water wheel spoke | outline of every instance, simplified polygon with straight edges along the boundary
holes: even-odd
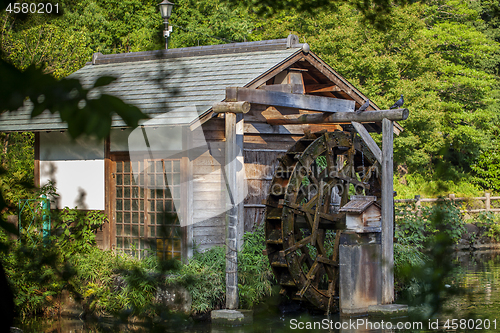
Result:
[[[319,188],[320,185],[317,177],[316,176],[314,171],[310,171],[308,174],[308,179],[313,182],[316,187]]]
[[[306,281],[303,287],[297,294],[297,296],[302,297],[303,297],[305,293],[310,286],[315,277],[316,274],[320,267],[318,261],[315,261],[312,266],[308,273],[306,275]]]
[[[332,256],[332,261],[337,262],[338,262],[339,258],[339,248],[337,245],[334,249]],[[337,230],[336,232],[335,239],[335,244],[339,244],[340,243],[340,239],[342,231],[341,230]]]
[[[363,174],[362,182],[364,183],[368,182],[368,181],[371,177],[372,176],[372,172],[378,168],[378,160],[377,162],[368,168],[367,172]],[[364,172],[364,170],[362,171]]]
[[[330,310],[332,306],[335,290],[335,282],[330,280],[328,290],[328,295],[327,293],[329,300],[328,299],[327,315],[331,314],[330,313]]]
[[[334,263],[336,263],[338,267],[339,259],[339,248],[337,245],[334,249],[332,256],[331,262]],[[335,244],[339,244],[342,231],[340,230],[336,230]],[[331,280],[334,286],[335,287],[338,281],[338,277],[336,274]]]
[[[316,261],[321,262],[325,261],[329,264],[331,263],[331,265],[325,265],[325,270],[327,274],[329,279],[334,279],[334,270],[338,267],[338,263],[336,266],[334,262],[327,259],[327,252],[322,242],[316,242],[315,246],[316,246],[318,253],[317,258],[316,256]]]
[[[291,208],[293,213],[297,215],[302,215],[309,219],[308,223],[312,226],[314,220],[315,210],[309,209],[305,209],[304,207],[293,205],[291,205],[287,206]],[[325,220],[332,222],[337,222],[345,217],[345,213],[339,213],[335,214],[329,213],[318,212],[318,216],[322,219]]]
[[[307,236],[292,246],[284,250],[284,252],[285,256],[290,254],[290,253],[294,252],[299,249],[310,243],[311,239],[311,236]]]
[[[306,264],[309,269],[311,268],[314,262],[311,257],[311,255],[309,249],[307,247],[303,247],[301,250],[304,252],[305,256]]]
[[[303,263],[306,262],[307,258],[308,260],[308,257],[306,253],[304,253],[299,257],[298,261],[300,266],[302,266]],[[310,264],[309,266],[311,266]]]
[[[318,199],[319,193],[317,193],[307,202],[302,205],[303,209],[306,210],[312,209],[312,208],[316,203]]]
[[[338,172],[339,175],[342,175],[351,174],[350,170],[349,172],[350,165],[351,167],[350,163],[345,163],[342,167]]]
[[[338,261],[335,261],[327,258],[322,255],[321,255],[317,257],[317,261],[330,266],[333,267],[338,267],[339,265]]]
[[[335,160],[336,162],[336,156],[333,152],[333,148],[331,144],[330,135],[329,133],[325,133],[325,141],[327,149],[326,148],[325,155],[327,166],[327,168],[323,171],[326,171],[328,176],[331,172],[336,172],[336,165]]]
[[[319,197],[320,199],[321,195],[318,197],[318,201],[316,205],[316,208],[314,216],[313,224],[311,232],[312,233],[311,238],[311,244],[315,244],[317,240],[318,236],[319,217],[320,207],[321,207]],[[319,194],[321,194],[322,191],[321,189]],[[319,184],[322,185],[322,182]]]
[[[366,189],[370,189],[370,185],[364,180],[363,179],[360,181],[356,178],[350,177],[352,176],[344,174],[344,169],[342,169],[342,170],[338,172],[336,171],[329,173],[328,177],[332,179],[336,179],[341,180],[345,182],[352,183],[355,185],[365,187]]]

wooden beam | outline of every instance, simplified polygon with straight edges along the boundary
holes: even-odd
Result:
[[[306,93],[329,92],[340,91],[342,90],[336,85],[328,84],[314,84],[312,85],[307,85],[306,88]]]
[[[366,128],[362,124],[358,122],[352,121],[351,123],[363,140],[374,155],[379,163],[382,164],[382,152],[381,150],[371,136]]]
[[[393,271],[394,263],[393,234],[394,216],[393,181],[393,122],[387,119],[382,119],[382,196],[381,200],[382,206],[382,233],[381,237],[382,253],[382,291],[381,300],[382,304],[391,304],[394,300],[394,275]]]
[[[258,88],[259,89],[269,91],[275,91],[287,93],[302,94],[303,94],[303,86],[300,84],[273,84],[271,85],[263,85]]]
[[[238,102],[218,102],[214,104],[212,108],[214,113],[224,113],[228,112],[235,113],[248,113],[250,110],[251,104],[245,101],[240,101]]]
[[[304,114],[298,117],[289,116],[285,116],[281,118],[267,118],[267,123],[274,125],[297,124],[337,123],[350,122],[354,121],[359,122],[379,122],[383,119],[388,119],[392,121],[399,120],[404,120],[408,118],[410,112],[406,109],[396,109],[392,110],[368,111],[359,113],[353,112],[339,112],[331,114]]]
[[[347,112],[354,111],[355,105],[355,101],[349,100],[339,99],[319,96],[303,95],[255,89],[236,87],[228,87],[226,90],[226,102],[246,101],[250,103],[288,107],[307,110],[312,110],[326,112]]]

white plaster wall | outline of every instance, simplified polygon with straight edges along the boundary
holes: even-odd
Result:
[[[72,142],[66,132],[50,132],[48,133],[40,133],[40,184],[45,185],[50,179],[54,182],[57,189],[58,197],[53,198],[53,208],[62,208],[66,207],[93,210],[104,210],[105,206],[105,201],[104,190],[105,186],[104,173],[104,143],[87,138],[83,138]]]
[[[141,153],[150,151],[157,152],[171,152],[169,153],[156,153],[161,158],[168,158],[170,154],[175,154],[183,149],[182,142],[182,126],[168,126],[156,127],[146,126],[144,127],[138,127],[131,132],[128,138],[128,146],[130,153],[139,152]],[[147,125],[148,122],[144,123]]]
[[[120,152],[127,151],[129,150],[128,145],[128,138],[132,131],[131,129],[118,129],[112,128],[110,132],[110,151],[113,152]]]

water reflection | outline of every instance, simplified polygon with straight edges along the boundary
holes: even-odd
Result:
[[[312,316],[304,312],[295,312],[284,314],[276,313],[277,306],[266,306],[257,310],[254,316],[254,325],[241,327],[222,327],[212,326],[207,322],[195,322],[189,318],[179,318],[173,317],[163,323],[125,323],[113,318],[102,318],[98,321],[71,319],[52,320],[40,318],[17,324],[25,333],[38,332],[75,333],[86,332],[178,332],[201,333],[306,332],[370,333],[411,332],[424,332],[453,331],[453,323],[457,326],[456,331],[477,330],[483,332],[500,331],[500,252],[477,251],[470,253],[456,253],[457,269],[454,274],[455,278],[451,283],[462,288],[464,292],[447,300],[446,307],[450,312],[442,315],[438,321],[423,320],[420,326],[407,327],[402,326],[398,327],[398,323],[417,325],[411,321],[411,315],[391,319],[390,326],[385,318],[341,318],[337,315],[328,317],[324,316]]]
[[[457,296],[451,298],[448,302],[449,309],[453,310],[453,317],[463,319],[489,319],[493,325],[494,319],[500,331],[500,313],[499,309],[500,301],[500,252],[496,251],[479,251],[471,253],[463,253],[457,254],[457,259],[459,263],[456,282],[460,287],[464,289],[464,294]],[[451,319],[450,315],[443,319]]]

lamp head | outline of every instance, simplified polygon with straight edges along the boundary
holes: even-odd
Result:
[[[161,15],[164,20],[168,20],[170,18],[174,4],[167,0],[164,0],[159,4]]]

